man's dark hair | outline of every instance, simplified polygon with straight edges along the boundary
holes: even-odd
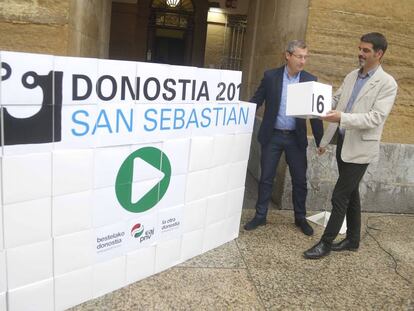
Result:
[[[386,39],[384,35],[380,33],[376,32],[371,32],[373,33],[368,33],[363,35],[360,40],[363,42],[370,43],[374,46],[373,47],[374,51],[382,50],[384,54],[385,52],[388,44]]]

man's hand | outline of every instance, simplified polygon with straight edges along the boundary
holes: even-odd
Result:
[[[319,156],[325,153],[326,149],[325,147],[318,147],[317,149],[317,153]]]
[[[321,116],[320,118],[325,121],[336,123],[339,123],[341,119],[341,113],[340,111],[332,110],[327,112],[326,116]]]

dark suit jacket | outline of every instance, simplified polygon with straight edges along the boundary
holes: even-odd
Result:
[[[265,101],[265,109],[262,122],[258,134],[258,141],[263,145],[267,144],[271,138],[275,121],[279,111],[282,90],[283,76],[285,65],[281,67],[265,71],[264,76],[255,94],[250,100],[250,102],[256,103],[258,109]],[[308,144],[307,137],[306,119],[296,118],[296,136],[300,147],[306,148]],[[317,145],[318,147],[323,135],[323,124],[321,120],[317,119],[310,119],[312,130]],[[313,81],[317,81],[316,77],[305,71],[302,71],[300,75],[300,82]]]

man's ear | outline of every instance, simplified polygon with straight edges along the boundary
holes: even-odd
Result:
[[[378,49],[380,50],[376,51],[376,53],[380,60],[381,60],[384,54],[384,51],[382,49]]]
[[[287,61],[288,60],[288,56],[290,56],[290,53],[289,52],[285,52],[284,55],[285,60]]]

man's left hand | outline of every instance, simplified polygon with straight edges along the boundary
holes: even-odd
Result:
[[[322,120],[335,123],[339,123],[341,119],[341,113],[340,111],[332,110],[330,111],[328,111],[326,115],[320,117]]]

